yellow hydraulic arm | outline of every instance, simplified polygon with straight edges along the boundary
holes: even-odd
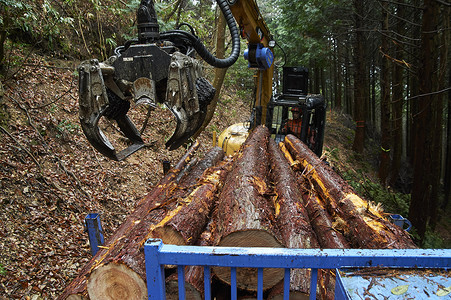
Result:
[[[271,43],[273,40],[268,28],[262,16],[255,0],[231,0],[228,1],[233,15],[239,27],[241,37],[246,39],[249,45],[263,44],[263,46],[272,50],[273,45]],[[256,85],[255,104],[256,113],[261,115],[261,118],[254,119],[254,126],[265,124],[266,114],[266,108],[271,98],[272,93],[273,73],[274,67],[272,63],[270,67],[264,70],[258,69],[255,81]],[[249,51],[253,51],[251,48]]]
[[[252,127],[267,123],[266,122],[267,106],[271,99],[272,95],[273,72],[274,70],[272,49],[274,46],[274,42],[267,26],[262,16],[255,0],[228,0],[231,11],[238,25],[241,37],[246,39],[248,43],[248,48],[245,52],[245,58],[248,59],[250,67],[257,69],[255,77],[255,95],[253,111],[251,122]],[[248,124],[238,123],[230,126],[224,131],[220,135],[218,139],[218,146],[222,147],[228,155],[238,151],[241,145],[246,139],[248,135],[248,130],[253,128],[249,128]],[[257,52],[263,49],[265,53],[262,55]],[[259,57],[260,61],[256,61]]]

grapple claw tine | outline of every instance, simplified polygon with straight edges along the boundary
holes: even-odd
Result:
[[[201,65],[192,58],[176,52],[172,57],[169,72],[168,84],[166,96],[166,103],[177,120],[177,126],[175,131],[171,138],[167,141],[166,146],[171,150],[178,148],[185,143],[201,128],[206,116],[206,110],[208,105],[214,97],[215,90],[211,84],[204,78],[200,77],[201,69]]]
[[[110,159],[120,161],[145,146],[145,145],[138,131],[130,119],[125,115],[114,116],[114,119],[117,123],[120,129],[124,134],[133,144],[118,153],[113,145],[99,127],[99,122],[102,116],[106,116],[107,112],[112,110],[109,107],[110,102],[102,73],[102,68],[97,60],[83,61],[79,68],[79,80],[80,108],[79,115],[82,129],[88,140],[95,149]]]

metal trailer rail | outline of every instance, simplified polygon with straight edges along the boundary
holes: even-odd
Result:
[[[197,265],[204,267],[204,289],[205,299],[211,299],[210,272],[210,267],[215,266],[231,267],[231,299],[237,299],[236,269],[240,267],[257,268],[258,280],[257,299],[263,299],[263,268],[285,268],[284,290],[283,295],[284,299],[289,299],[290,277],[290,269],[311,268],[310,299],[316,299],[316,291],[318,275],[318,269],[337,269],[335,292],[335,299],[349,299],[338,270],[345,268],[385,267],[390,268],[412,268],[419,269],[428,268],[449,270],[451,261],[451,249],[310,249],[260,248],[212,247],[164,245],[160,239],[149,239],[144,245],[148,293],[149,299],[165,299],[165,288],[164,265],[177,265],[178,278],[184,278],[184,266]],[[178,286],[179,299],[185,299],[185,289],[184,280],[178,280]],[[451,278],[447,284],[451,284]]]

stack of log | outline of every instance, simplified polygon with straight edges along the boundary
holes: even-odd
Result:
[[[387,220],[386,216],[380,209],[356,195],[348,184],[294,136],[288,135],[284,141],[278,145],[272,140],[266,127],[260,125],[250,135],[237,154],[232,157],[225,157],[222,149],[214,147],[201,160],[193,158],[198,146],[196,142],[181,160],[161,180],[148,196],[141,200],[136,209],[107,241],[104,246],[80,272],[78,277],[65,289],[59,299],[146,299],[147,295],[143,246],[148,237],[161,238],[165,244],[253,247],[322,248],[415,248],[414,244],[407,233]],[[203,299],[203,269],[199,267],[185,267],[186,294],[188,299]],[[291,270],[290,281],[291,299],[303,299],[309,296],[310,270]],[[263,288],[268,299],[279,299],[283,280],[283,269],[265,269],[263,273]],[[237,268],[237,285],[241,294],[251,298],[257,289],[257,273],[255,269]],[[219,299],[230,291],[230,269],[215,267],[212,271],[213,292]],[[321,298],[333,298],[334,273],[326,270],[319,273],[318,287]],[[167,267],[167,299],[177,298],[177,273]]]

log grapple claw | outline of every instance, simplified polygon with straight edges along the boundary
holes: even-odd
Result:
[[[106,78],[111,71],[110,67],[93,59],[89,61],[85,61],[78,67],[79,75],[79,104],[80,108],[79,115],[82,129],[88,140],[94,148],[107,157],[114,160],[121,160],[145,146],[139,132],[126,114],[130,106],[128,101],[123,100],[111,91],[105,84],[102,69],[106,72]],[[117,152],[114,147],[99,127],[100,118],[104,116],[116,121],[119,128],[132,143],[129,147],[121,151]]]
[[[122,160],[145,146],[140,133],[127,115],[130,105],[129,99],[133,99],[135,104],[145,104],[155,108],[157,101],[165,104],[176,118],[177,126],[171,138],[167,141],[166,145],[171,151],[184,144],[194,135],[204,122],[208,105],[214,97],[215,89],[202,75],[202,66],[196,59],[178,52],[172,52],[168,49],[163,49],[153,44],[139,44],[131,46],[104,62],[100,62],[94,59],[82,62],[78,69],[79,73],[79,92],[80,118],[82,129],[88,140],[100,153],[113,160]],[[118,152],[99,127],[99,122],[102,117],[115,121],[123,135],[132,143],[127,148]]]
[[[166,96],[166,104],[177,120],[177,127],[170,139],[166,143],[166,147],[172,150],[177,148],[186,142],[190,137],[194,135],[204,122],[208,105],[214,97],[215,91],[213,87],[205,78],[200,75],[202,71],[200,63],[196,60],[180,53],[176,53],[172,55],[169,73]]]

